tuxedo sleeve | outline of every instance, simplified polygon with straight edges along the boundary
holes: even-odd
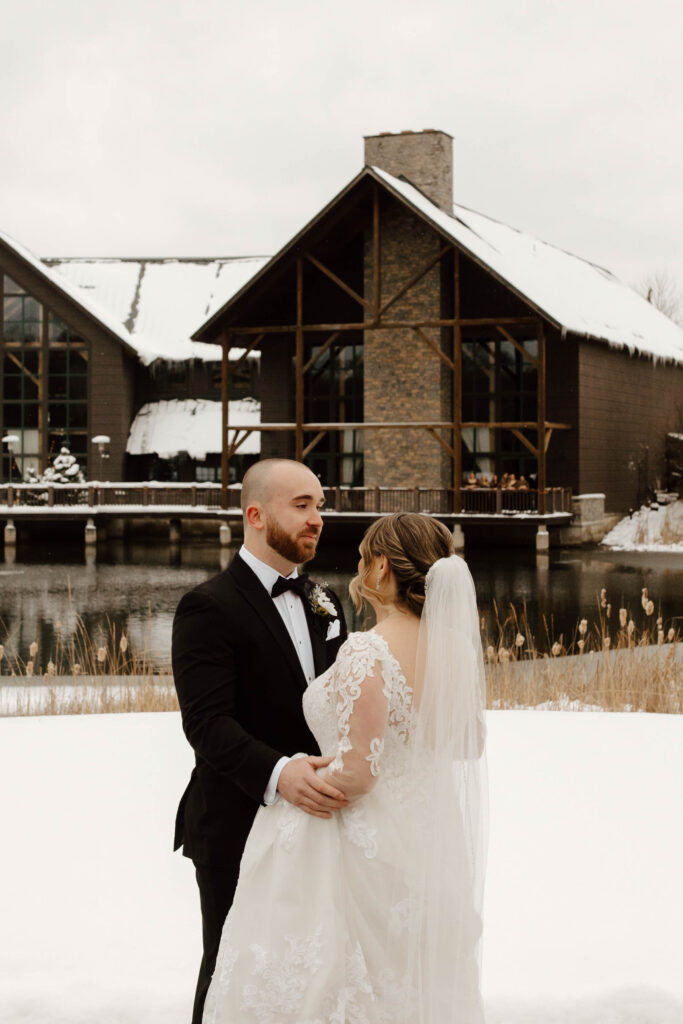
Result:
[[[282,756],[281,752],[255,738],[243,728],[235,718],[238,678],[234,646],[226,622],[226,611],[209,596],[192,591],[181,599],[174,618],[172,640],[172,658],[174,679],[180,707],[184,732],[195,753],[216,771],[229,777],[255,801],[261,802],[273,769]]]

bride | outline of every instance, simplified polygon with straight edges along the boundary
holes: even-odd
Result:
[[[349,806],[328,819],[313,817],[284,801],[259,809],[243,854],[235,899],[224,926],[220,949],[204,1012],[204,1024],[479,1024],[483,1019],[479,982],[482,895],[485,852],[484,678],[474,586],[465,562],[455,555],[448,529],[425,515],[401,513],[379,519],[365,532],[351,595],[358,610],[366,600],[376,612],[377,625],[369,631],[350,633],[333,666],[311,684],[303,697],[305,717],[323,753],[335,758],[323,773],[348,796]]]

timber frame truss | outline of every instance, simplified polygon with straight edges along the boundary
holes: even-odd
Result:
[[[538,460],[538,513],[546,514],[546,455],[553,430],[572,429],[570,424],[549,422],[546,417],[546,340],[543,320],[540,316],[463,318],[461,311],[460,250],[454,243],[447,243],[392,295],[384,300],[381,293],[382,273],[380,247],[380,207],[379,186],[374,184],[372,217],[372,302],[360,295],[308,250],[296,257],[296,324],[228,328],[221,333],[222,354],[222,420],[221,505],[226,508],[230,460],[252,432],[294,432],[296,459],[303,460],[330,431],[424,429],[446,450],[452,462],[453,512],[461,512],[461,490],[458,484],[462,476],[461,436],[463,428],[508,429]],[[335,343],[344,332],[398,329],[411,329],[416,338],[440,358],[451,373],[452,418],[447,421],[304,423],[304,380],[311,368]],[[537,370],[537,417],[535,421],[498,421],[464,422],[462,418],[462,330],[469,327],[490,327],[512,344]],[[295,422],[242,425],[229,423],[230,376],[268,335],[287,334],[295,336]],[[393,320],[387,315],[392,306],[423,279],[449,253],[453,254],[453,318],[411,321]],[[303,269],[305,259],[359,305],[363,319],[356,322],[307,324],[303,322]],[[537,339],[537,357],[532,356],[508,329],[515,327],[533,328]],[[314,356],[305,361],[304,335],[313,332],[329,334]],[[426,332],[427,328],[450,328],[451,338],[450,354],[440,348]],[[231,365],[228,355],[232,347],[245,347],[245,352]],[[524,434],[524,430],[536,432],[536,445]]]

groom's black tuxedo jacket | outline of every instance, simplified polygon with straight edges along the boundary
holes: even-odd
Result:
[[[290,635],[270,595],[244,560],[237,554],[226,571],[198,586],[181,599],[174,617],[172,647],[173,671],[185,735],[195,751],[195,767],[177,812],[174,850],[182,844],[184,854],[200,865],[237,864],[273,769],[280,757],[301,752],[318,755],[319,749],[305,721],[301,702],[307,683]],[[304,603],[317,675],[333,662],[346,634],[343,612],[337,596],[326,590],[336,606],[341,626],[340,637],[327,641],[326,636],[330,619],[314,613],[307,599]]]

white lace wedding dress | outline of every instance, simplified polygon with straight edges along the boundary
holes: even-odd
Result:
[[[333,666],[311,684],[304,695],[304,715],[323,753],[335,757],[329,776],[352,800],[350,806],[327,820],[310,816],[283,800],[259,810],[246,845],[235,900],[225,924],[219,954],[204,1013],[204,1024],[439,1024],[480,1024],[482,1018],[476,951],[482,925],[460,870],[444,862],[438,897],[453,907],[453,919],[439,929],[438,950],[416,949],[405,931],[419,916],[420,817],[430,800],[429,764],[417,774],[409,756],[409,741],[415,718],[410,687],[383,637],[371,631],[350,634]],[[420,978],[420,958],[430,956],[428,992]],[[455,976],[458,1006],[453,1006]],[[453,850],[456,863],[464,858]]]

